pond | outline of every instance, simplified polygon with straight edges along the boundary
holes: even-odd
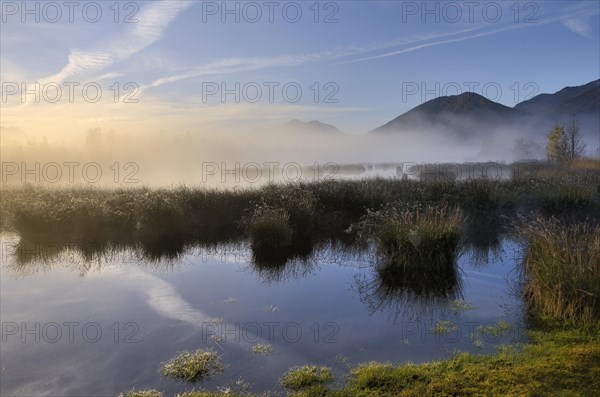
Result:
[[[379,271],[371,259],[373,253],[334,243],[324,245],[306,255],[276,264],[256,264],[247,243],[189,248],[176,258],[149,260],[128,248],[85,259],[79,250],[68,247],[31,247],[26,260],[19,259],[18,236],[2,234],[1,295],[2,329],[1,395],[115,395],[131,389],[155,388],[169,395],[194,388],[218,389],[240,378],[252,385],[252,391],[283,390],[277,381],[291,366],[307,364],[329,365],[336,375],[343,375],[349,367],[366,361],[421,362],[449,357],[456,351],[489,352],[497,345],[523,341],[523,308],[515,290],[517,273],[514,266],[520,255],[519,244],[503,238],[493,252],[466,251],[459,257],[455,271],[424,277]],[[202,384],[190,385],[163,377],[157,369],[181,351],[201,349],[216,350],[226,365],[225,372]]]

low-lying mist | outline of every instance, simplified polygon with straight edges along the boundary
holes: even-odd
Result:
[[[360,136],[349,135],[338,131],[291,130],[285,126],[245,131],[167,131],[140,133],[128,133],[98,128],[82,132],[77,138],[56,140],[49,136],[33,138],[18,130],[2,128],[2,184],[27,183],[49,185],[82,184],[94,184],[98,186],[130,185],[167,186],[183,184],[219,187],[246,186],[276,181],[318,180],[337,177],[398,176],[394,164],[453,163],[490,161],[507,163],[527,159],[540,159],[544,157],[547,133],[555,121],[538,121],[479,130],[475,133],[462,134],[454,129],[433,127],[427,131],[402,131],[387,133],[372,133]],[[597,156],[598,138],[594,142],[593,121],[582,120],[582,130],[586,132],[586,155]],[[465,130],[469,130],[468,121],[461,120]]]

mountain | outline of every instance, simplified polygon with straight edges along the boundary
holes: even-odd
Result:
[[[325,134],[345,134],[336,127],[316,120],[305,122],[297,119],[293,119],[282,125],[274,128],[276,130],[281,132],[290,133],[302,133]]]
[[[537,125],[540,130],[548,131],[556,122],[569,125],[575,116],[581,124],[581,131],[590,148],[597,147],[600,142],[600,80],[596,80],[584,85],[564,88],[553,94],[541,94],[516,105],[515,109],[527,114],[530,119]]]
[[[452,132],[460,136],[470,135],[489,128],[499,123],[514,119],[521,115],[520,111],[489,100],[483,96],[469,92],[458,95],[439,97],[424,103],[414,108],[372,131],[376,133],[384,133],[400,131],[417,131],[443,129],[448,132]]]
[[[465,93],[458,95],[441,97],[425,102],[372,131],[378,133],[409,132],[428,133],[437,131],[449,136],[466,137],[483,136],[489,131],[503,127],[510,128],[528,126],[543,133],[555,122],[568,123],[574,114],[582,123],[583,133],[593,138],[597,135],[600,128],[600,80],[596,80],[581,86],[567,87],[553,94],[540,94],[511,108],[489,100],[482,96],[474,93]]]
[[[553,94],[544,93],[516,105],[514,108],[527,114],[544,115],[565,114],[569,115],[596,112],[600,112],[600,79],[581,86],[569,87],[564,88]]]

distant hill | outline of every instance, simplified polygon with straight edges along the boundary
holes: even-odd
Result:
[[[521,115],[519,111],[492,101],[478,94],[469,92],[458,95],[439,97],[424,103],[416,107],[374,130],[375,133],[385,133],[405,131],[418,131],[437,128],[456,133],[461,136],[469,135],[490,127],[498,123],[513,119]]]
[[[297,119],[293,119],[280,126],[272,128],[275,130],[286,133],[302,133],[325,134],[345,134],[335,126],[329,124],[323,123],[317,120],[306,122]]]
[[[553,94],[540,94],[511,108],[495,102],[475,93],[464,93],[460,95],[439,97],[421,104],[372,131],[374,133],[391,133],[406,132],[429,133],[435,130],[460,137],[485,136],[487,131],[500,127],[518,127],[526,124],[539,126],[540,131],[545,131],[548,123],[565,122],[575,115],[583,122],[584,129],[589,134],[597,133],[600,117],[600,79],[581,86],[564,88]]]
[[[553,94],[540,94],[528,100],[520,103],[514,107],[525,114],[534,121],[540,130],[548,130],[555,122],[569,124],[574,116],[580,121],[583,134],[592,150],[600,144],[600,80],[596,80],[581,86],[569,87],[564,88]]]
[[[536,96],[515,106],[516,109],[528,114],[543,115],[548,115],[556,113],[576,114],[580,114],[600,111],[600,80],[597,80],[581,86],[564,88],[553,94],[544,93]]]

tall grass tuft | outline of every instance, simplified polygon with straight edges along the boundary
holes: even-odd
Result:
[[[402,265],[432,270],[445,268],[450,264],[454,264],[458,252],[463,218],[463,214],[460,209],[444,205],[440,206],[424,206],[415,205],[409,206],[396,203],[380,211],[370,212],[364,217],[359,226],[359,238],[375,241],[380,258],[389,266]]]
[[[522,232],[527,241],[527,245],[523,262],[524,284],[524,298],[533,312],[580,324],[590,323],[600,318],[600,229],[597,223],[590,221],[585,221],[573,224],[554,218],[537,218],[524,224]]]
[[[248,232],[253,252],[259,253],[275,249],[280,249],[288,247],[292,244],[292,228],[290,224],[290,214],[284,209],[271,206],[267,204],[263,204],[255,207],[251,217],[246,222]]]
[[[290,184],[286,186],[269,185],[263,191],[261,197],[263,203],[271,207],[278,208],[286,211],[288,215],[289,223],[293,231],[294,238],[308,238],[313,231],[315,220],[315,216],[317,201],[312,192],[296,184]]]

